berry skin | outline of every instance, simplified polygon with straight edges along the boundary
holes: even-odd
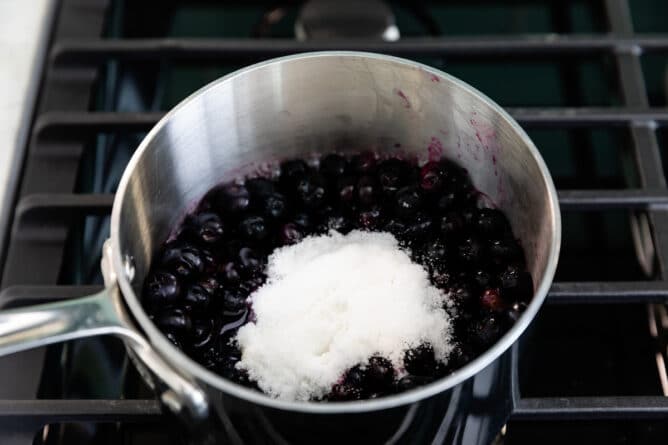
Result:
[[[482,260],[483,256],[483,247],[481,243],[476,239],[471,237],[467,237],[461,242],[458,247],[458,252],[459,258],[464,264],[470,265],[478,263]]]
[[[302,240],[303,234],[298,225],[294,223],[285,223],[281,228],[280,236],[280,240],[282,245],[286,245],[295,244]]]
[[[360,204],[364,206],[370,206],[374,204],[377,200],[379,191],[378,185],[375,180],[375,179],[369,176],[362,176],[359,180],[357,184],[357,198]]]
[[[503,333],[500,320],[499,320],[498,316],[490,314],[473,323],[470,328],[470,343],[482,349],[486,349],[498,340]]]
[[[328,396],[328,400],[333,401],[350,401],[359,400],[363,397],[360,389],[346,384],[337,384],[332,387],[332,390]]]
[[[378,174],[379,182],[383,191],[387,194],[392,194],[399,190],[404,183],[408,173],[409,167],[406,162],[395,158],[391,158],[381,162],[378,168]]]
[[[186,289],[184,297],[184,304],[190,307],[194,311],[199,311],[203,312],[208,308],[211,302],[212,296],[212,292],[204,287],[198,284],[192,284]]]
[[[398,380],[399,381],[395,384],[397,392],[403,392],[411,390],[430,383],[432,379],[428,377],[422,376],[407,375]]]
[[[287,212],[287,201],[283,194],[277,193],[273,193],[265,196],[262,200],[262,204],[261,211],[263,216],[271,220],[279,219],[283,217]]]
[[[359,227],[363,229],[370,230],[374,230],[380,225],[381,221],[381,211],[379,207],[374,207],[359,213],[357,222]]]
[[[369,360],[366,370],[367,377],[366,380],[368,386],[371,391],[388,391],[391,387],[393,383],[395,375],[395,372],[391,362],[383,357],[377,356],[373,356]]]
[[[310,170],[307,164],[302,160],[289,160],[281,163],[280,170],[280,181],[286,188],[293,188],[301,178],[305,176]]]
[[[334,179],[343,175],[347,171],[348,167],[348,163],[344,157],[340,155],[336,154],[331,154],[322,158],[320,162],[320,170],[323,175],[331,179]]]
[[[427,344],[423,344],[417,347],[407,350],[404,356],[404,364],[406,371],[413,375],[424,376],[428,376],[433,375],[436,371],[437,363],[432,345]]]
[[[150,276],[147,281],[145,293],[147,300],[153,305],[161,305],[174,303],[179,298],[181,290],[181,287],[177,278],[172,274],[167,272],[159,271]]]
[[[396,195],[396,200],[395,211],[398,216],[402,218],[409,218],[414,216],[420,209],[422,203],[422,199],[417,189],[413,187],[406,187],[399,190]]]
[[[205,265],[201,252],[197,249],[191,246],[186,245],[168,248],[163,254],[161,260],[163,265],[168,269],[172,271],[178,276],[184,278],[191,278],[202,273],[204,269]]]
[[[239,231],[244,238],[253,242],[262,242],[268,235],[269,229],[265,219],[260,216],[249,216],[241,221],[239,225]]]
[[[502,311],[505,307],[505,303],[501,297],[498,289],[493,288],[489,288],[484,290],[480,298],[480,303],[483,308],[489,311],[498,312]]]
[[[210,212],[203,212],[193,217],[189,222],[188,227],[188,231],[195,240],[196,241],[204,245],[210,245],[215,244],[221,241],[225,233],[223,222],[217,214]]]
[[[191,328],[191,319],[183,310],[176,308],[170,308],[161,311],[158,315],[155,316],[154,321],[156,325],[168,332],[179,334],[187,333]]]
[[[430,161],[421,168],[419,176],[420,176],[420,180],[419,184],[421,189],[426,192],[435,192],[439,190],[443,187],[443,179],[444,173],[439,162]]]
[[[268,196],[276,192],[276,187],[273,181],[267,178],[258,177],[256,178],[252,178],[245,181],[245,188],[249,191],[251,195],[261,198],[262,197]]]
[[[509,228],[507,221],[504,215],[498,209],[482,208],[484,209],[479,209],[474,222],[477,230],[482,235],[489,238],[495,238],[503,235]]]
[[[351,160],[351,167],[353,172],[357,174],[362,175],[369,173],[372,173],[376,166],[376,158],[374,154],[370,152],[366,152],[358,155],[353,156]]]
[[[211,196],[211,200],[215,206],[224,210],[228,214],[237,215],[249,209],[251,203],[250,194],[247,189],[243,186],[231,184],[223,187],[220,189],[215,189],[210,192]]]

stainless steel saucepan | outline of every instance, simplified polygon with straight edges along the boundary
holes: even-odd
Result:
[[[161,120],[144,139],[125,170],[113,206],[110,238],[105,245],[102,264],[107,289],[93,296],[69,301],[0,312],[0,355],[87,336],[111,334],[121,337],[142,374],[168,408],[193,422],[201,422],[229,443],[358,443],[424,443],[428,441],[475,444],[489,442],[492,433],[497,433],[512,408],[508,376],[511,347],[537,314],[553,278],[560,248],[560,215],[554,186],[542,158],[528,136],[506,112],[478,91],[454,77],[419,63],[377,54],[349,52],[322,52],[285,57],[247,67],[213,82],[184,100]],[[374,400],[339,403],[290,402],[274,399],[228,381],[200,366],[169,342],[149,319],[140,302],[142,285],[155,250],[189,209],[216,183],[270,167],[281,159],[334,151],[406,152],[424,159],[446,156],[466,167],[480,193],[509,216],[515,235],[520,236],[535,285],[535,297],[515,326],[486,353],[451,375],[418,389]]]

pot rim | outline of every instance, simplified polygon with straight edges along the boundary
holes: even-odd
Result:
[[[561,239],[561,219],[556,190],[549,172],[541,155],[526,133],[512,117],[497,104],[481,92],[464,82],[446,73],[423,64],[398,57],[366,52],[346,51],[323,51],[304,53],[276,58],[245,67],[211,82],[190,95],[173,108],[152,128],[139,145],[125,169],[113,202],[111,221],[112,266],[123,297],[133,316],[154,347],[178,372],[187,377],[193,377],[211,387],[238,398],[267,407],[296,412],[329,414],[356,413],[388,409],[416,402],[450,389],[481,371],[513,345],[535,317],[547,294],[555,273],[559,255]],[[544,274],[528,307],[512,328],[487,351],[468,364],[442,379],[406,392],[377,399],[348,402],[316,402],[288,401],[274,398],[232,382],[208,370],[197,363],[176,347],[158,330],[145,313],[125,271],[123,256],[120,247],[120,231],[121,217],[120,213],[130,180],[142,155],[148,148],[154,138],[171,117],[185,107],[195,98],[225,82],[271,64],[321,57],[355,57],[381,60],[421,69],[428,73],[453,83],[493,109],[519,136],[538,166],[547,189],[551,221],[554,227],[550,242],[550,250]]]

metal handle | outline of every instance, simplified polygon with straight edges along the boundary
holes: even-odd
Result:
[[[208,418],[208,404],[204,393],[194,384],[179,374],[159,356],[148,342],[132,325],[123,307],[119,290],[115,284],[92,296],[65,301],[0,312],[0,357],[24,350],[79,338],[111,334],[121,337],[142,361],[169,389],[160,394],[162,401],[173,411],[181,415],[185,414],[193,420]]]
[[[124,336],[131,335],[124,332],[127,328],[121,326],[119,318],[112,304],[108,288],[98,293],[84,298],[4,311],[0,312],[0,357],[24,350],[79,338],[108,334],[114,334]]]

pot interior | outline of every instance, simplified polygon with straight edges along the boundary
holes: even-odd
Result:
[[[135,273],[131,284],[136,295],[124,295],[140,324],[150,324],[141,310],[137,300],[154,251],[167,239],[172,229],[212,186],[240,176],[271,171],[281,159],[295,157],[309,157],[318,152],[354,152],[373,150],[384,154],[401,153],[424,160],[446,156],[468,169],[475,186],[491,204],[500,208],[509,216],[515,235],[521,239],[535,286],[544,288],[535,303],[539,305],[547,288],[543,281],[551,281],[558,251],[559,216],[552,183],[542,161],[525,133],[495,105],[465,84],[439,72],[414,63],[378,55],[357,53],[320,53],[285,58],[251,67],[213,83],[187,99],[161,121],[145,140],[128,167],[115,202],[112,234],[118,258],[133,257]],[[161,335],[151,326],[146,329],[149,336]],[[537,308],[524,314],[532,317]]]

